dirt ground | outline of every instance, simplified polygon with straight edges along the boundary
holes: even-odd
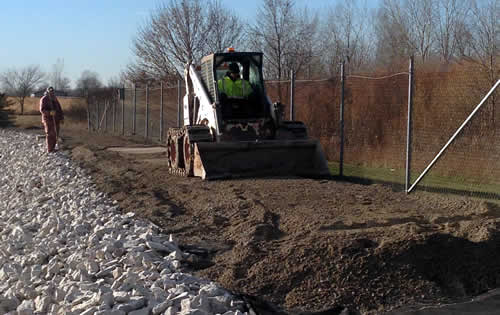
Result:
[[[99,187],[120,203],[124,212],[132,211],[160,226],[165,232],[174,234],[184,250],[195,254],[185,265],[187,271],[215,281],[252,302],[260,314],[312,314],[337,314],[348,308],[348,313],[379,314],[410,305],[422,305],[463,300],[500,286],[500,245],[499,240],[500,204],[496,201],[418,191],[409,195],[380,184],[361,184],[337,179],[269,178],[205,181],[195,178],[181,178],[168,174],[164,154],[125,154],[105,150],[111,146],[142,146],[144,142],[142,138],[106,136],[88,132],[84,127],[69,123],[63,126],[63,149],[90,172]],[[38,116],[17,118],[17,127],[28,132],[42,133]]]

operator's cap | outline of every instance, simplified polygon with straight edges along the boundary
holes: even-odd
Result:
[[[229,66],[229,72],[234,73],[239,73],[240,71],[238,64],[234,63],[231,63]]]
[[[54,92],[54,88],[51,86],[49,86],[46,91],[47,92]]]

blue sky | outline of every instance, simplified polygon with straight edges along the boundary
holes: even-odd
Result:
[[[0,18],[0,72],[13,68],[20,68],[31,64],[39,65],[45,72],[50,72],[59,57],[64,60],[64,74],[71,79],[72,85],[78,79],[82,71],[89,70],[97,72],[102,82],[106,84],[110,77],[116,76],[133,58],[131,51],[131,44],[139,26],[145,22],[150,13],[158,4],[160,0],[25,0],[9,1],[3,0]],[[261,1],[237,0],[221,0],[224,5],[249,22],[253,20]],[[338,0],[296,0],[297,7],[324,8],[335,5]]]

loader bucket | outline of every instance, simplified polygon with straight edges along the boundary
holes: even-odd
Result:
[[[270,140],[266,141],[222,142],[200,142],[195,144],[194,169],[194,175],[206,179],[235,178],[242,177],[265,176],[287,176],[326,177],[330,176],[326,160],[323,151],[319,142],[315,140]]]

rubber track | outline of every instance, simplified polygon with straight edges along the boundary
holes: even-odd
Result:
[[[178,144],[178,140],[184,136],[186,131],[185,128],[170,128],[168,131],[169,134]],[[187,177],[187,172],[185,168],[180,168],[176,166],[172,167],[174,166],[169,165],[169,173],[178,176]],[[178,147],[177,153],[179,156],[179,150],[183,150],[182,145]]]

